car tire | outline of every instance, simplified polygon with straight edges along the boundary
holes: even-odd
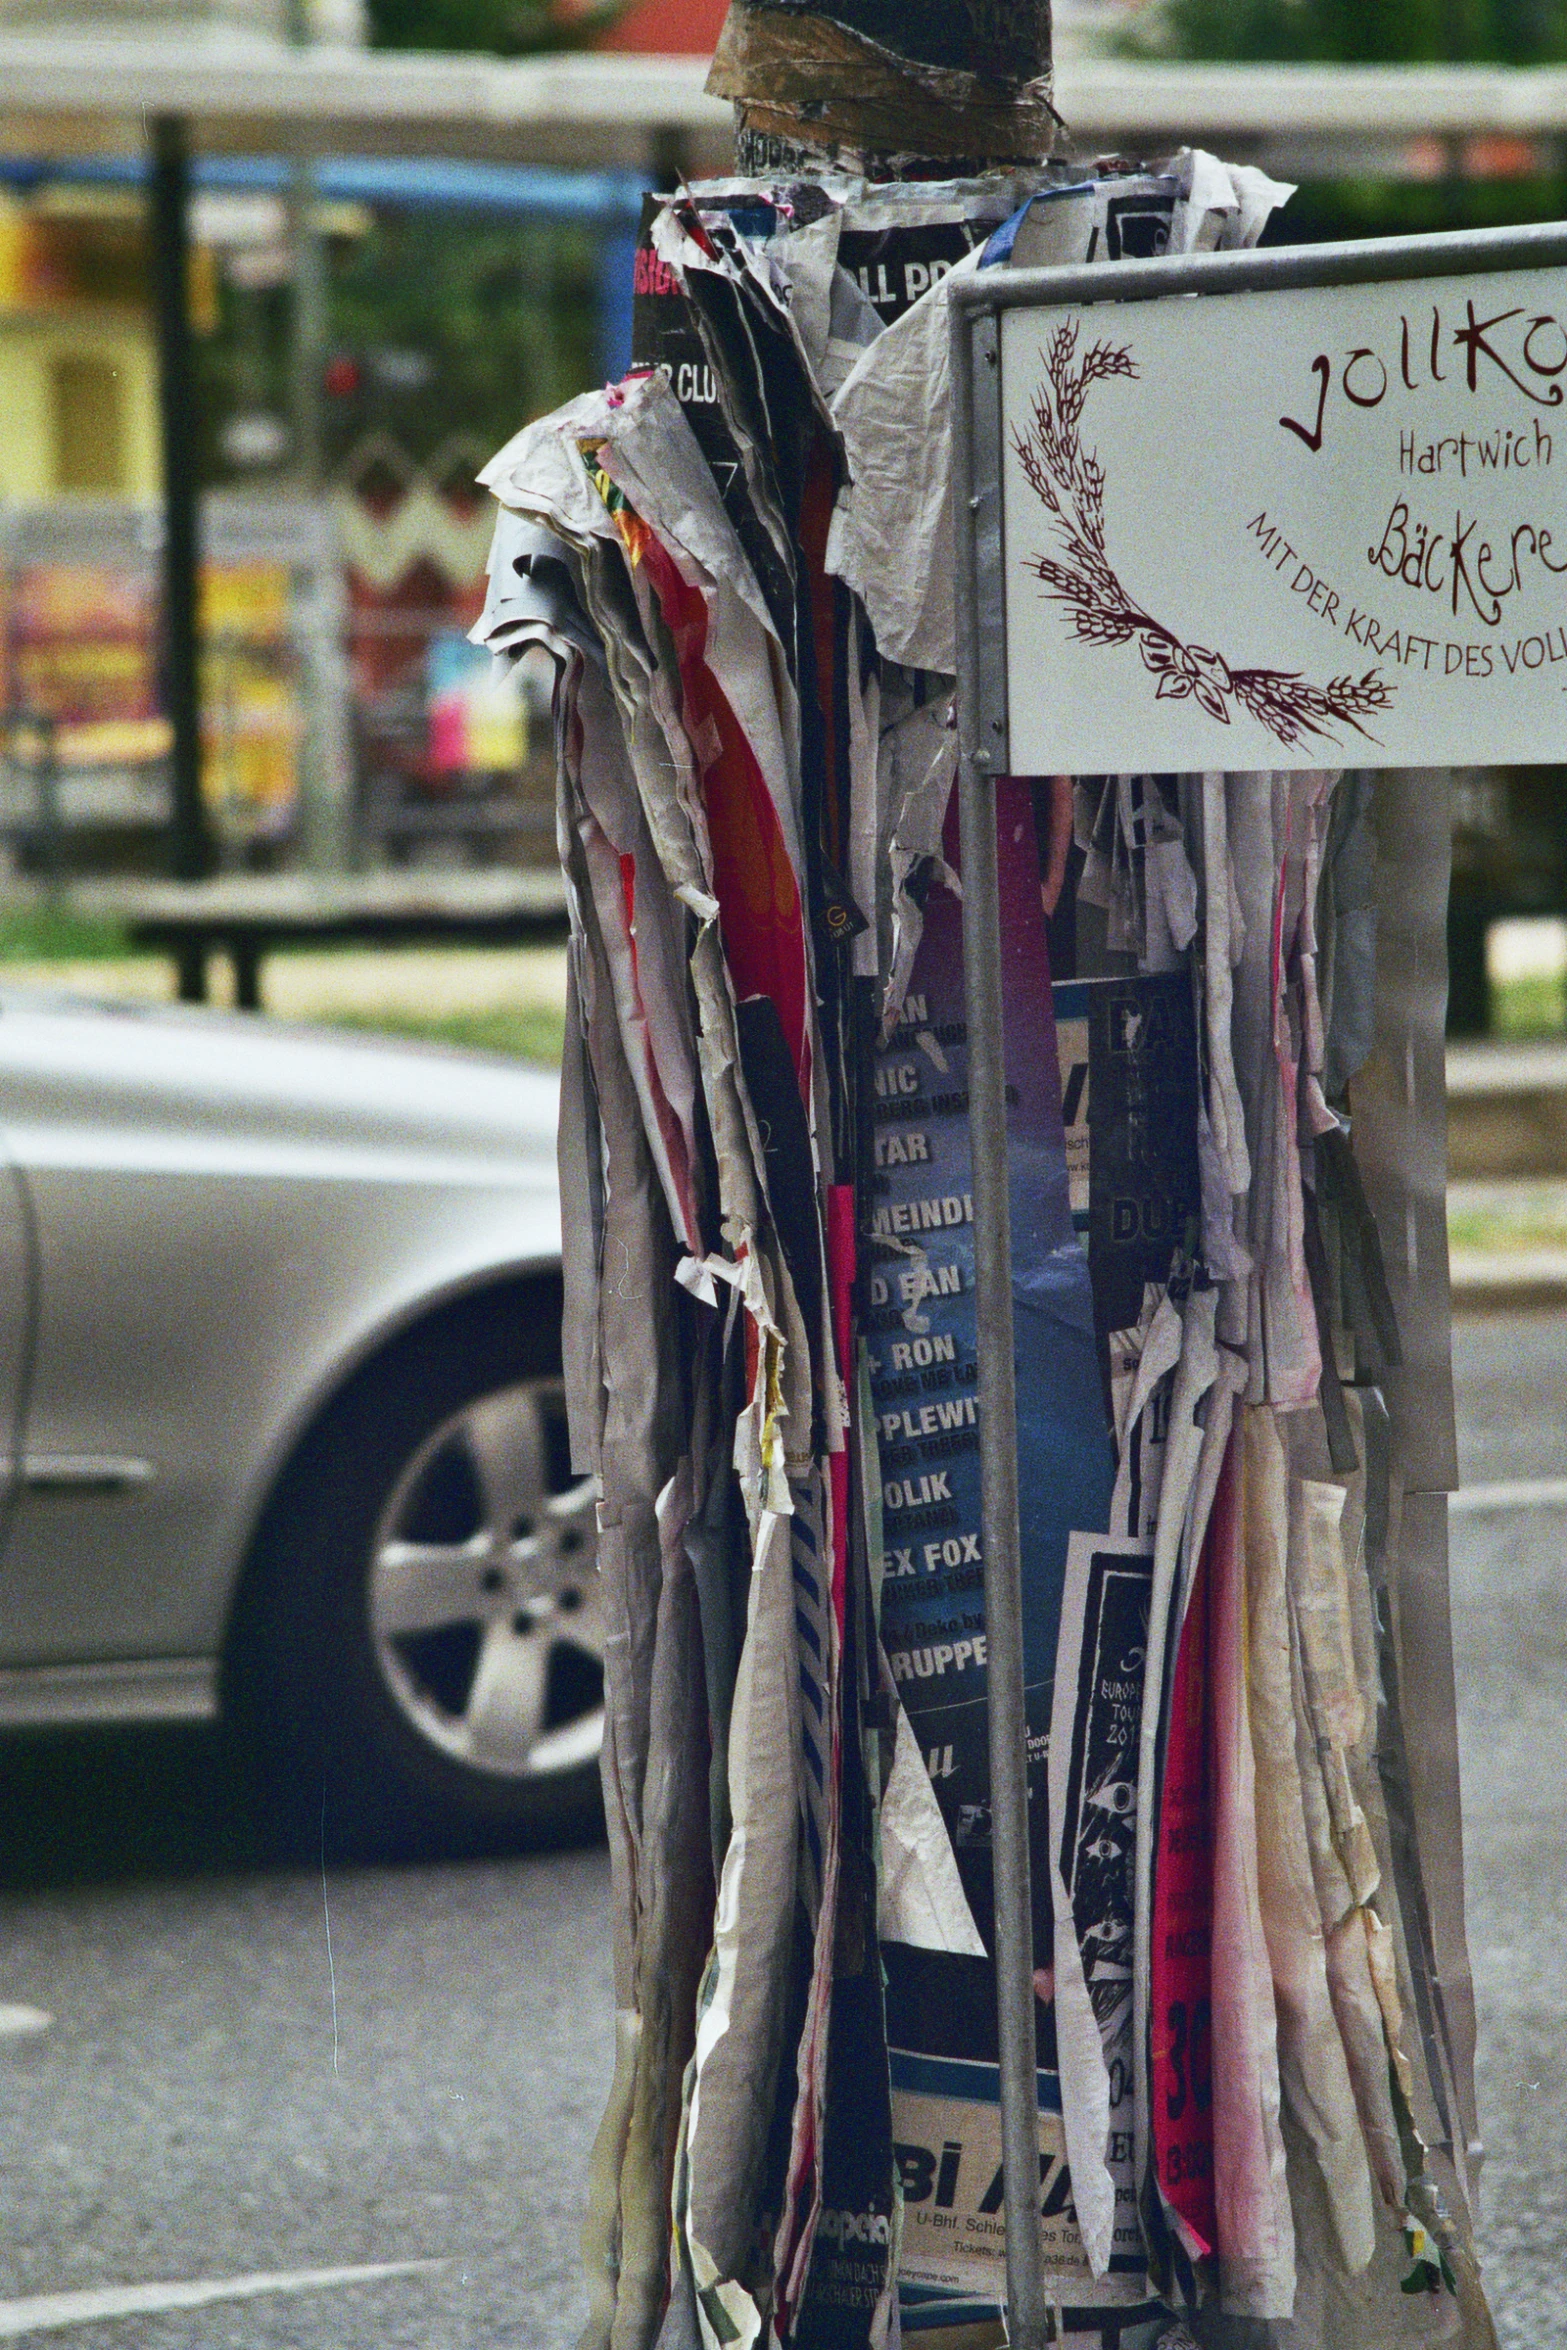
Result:
[[[571,1475],[560,1379],[560,1288],[557,1280],[460,1306],[398,1341],[355,1375],[300,1444],[265,1514],[236,1606],[228,1649],[226,1712],[246,1751],[261,1763],[269,1817],[289,1834],[317,1835],[342,1856],[389,1857],[583,1841],[601,1830],[602,1653],[592,1483]]]

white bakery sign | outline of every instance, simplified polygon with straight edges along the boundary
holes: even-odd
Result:
[[[1536,268],[1437,278],[1000,312],[1009,760],[1014,772],[1481,764],[1567,760],[1567,271]]]

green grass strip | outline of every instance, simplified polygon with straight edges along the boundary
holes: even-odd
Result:
[[[555,1007],[534,1005],[494,1008],[435,1016],[400,1011],[335,1013],[317,1016],[321,1024],[505,1054],[535,1063],[558,1066],[563,1049],[564,1015]]]

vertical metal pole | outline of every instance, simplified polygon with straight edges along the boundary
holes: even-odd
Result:
[[[991,780],[966,758],[960,784],[963,923],[977,1296],[979,1420],[1003,2160],[1007,2221],[1008,2331],[1013,2350],[1042,2350],[1049,2337],[1038,2221],[1040,2180],[1016,1433],[1008,1159],[1004,1073],[996,814]]]
[[[37,799],[47,898],[51,905],[61,902],[64,894],[64,837],[61,802],[58,745],[58,721],[52,713],[39,716],[37,731]]]
[[[188,188],[189,156],[185,122],[177,116],[159,115],[152,122],[152,256],[160,371],[160,409],[164,494],[163,587],[163,666],[165,709],[171,730],[171,869],[178,880],[201,879],[211,868],[211,845],[201,791],[198,643],[198,494],[195,445],[197,417],[189,304]]]
[[[295,632],[303,729],[299,760],[298,840],[302,863],[313,872],[342,872],[353,857],[354,789],[349,689],[342,633],[341,571],[330,531],[323,525],[312,534],[319,550],[308,571],[295,573]],[[289,240],[294,275],[289,362],[293,470],[300,498],[320,516],[326,486],[322,388],[330,321],[326,244],[319,227],[317,173],[313,158],[301,152],[292,160],[289,191]],[[314,39],[309,0],[289,0],[286,16],[288,40],[305,51]]]
[[[351,685],[346,645],[347,617],[341,554],[325,508],[318,505],[308,561],[294,567],[294,636],[304,727],[300,759],[299,843],[302,863],[310,872],[339,873],[351,870],[357,854]]]
[[[1009,2339],[1015,2350],[1039,2350],[1054,2337],[1045,2299],[1040,2226],[1038,2099],[1016,1434],[1016,1407],[996,810],[992,774],[1006,763],[1005,676],[1000,616],[982,619],[976,587],[980,544],[999,561],[999,337],[995,318],[970,318],[954,308],[952,351],[954,539],[958,552],[959,794],[968,1067],[976,1271],[979,1427],[987,1650],[987,1681]]]
[[[316,170],[312,158],[300,154],[291,161],[288,203],[288,227],[293,286],[289,365],[290,415],[294,472],[305,495],[319,495],[323,466],[322,417],[322,380],[328,325],[325,251],[317,220]]]

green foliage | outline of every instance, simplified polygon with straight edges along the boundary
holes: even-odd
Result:
[[[113,960],[122,957],[130,951],[121,925],[79,913],[68,907],[41,902],[12,904],[0,911],[0,962],[67,962]]]
[[[324,403],[323,436],[329,470],[373,435],[383,433],[421,464],[458,436],[486,456],[525,422],[593,383],[598,374],[597,232],[584,226],[401,210],[379,207],[368,235],[333,239],[328,258],[329,350],[354,364],[358,387]],[[204,481],[258,480],[223,454],[222,425],[236,414],[288,415],[290,292],[288,285],[266,288],[222,285],[218,328],[198,346],[201,393],[200,469]],[[367,0],[370,41],[383,48],[520,56],[587,47],[623,15],[629,0]],[[386,357],[422,366],[380,367]]]
[[[1491,985],[1492,1008],[1491,1035],[1517,1039],[1560,1038],[1567,1026],[1567,994],[1560,976],[1533,975]]]
[[[322,406],[327,468],[334,470],[372,435],[383,433],[422,464],[458,434],[478,458],[490,454],[525,422],[594,383],[598,375],[598,235],[591,227],[387,207],[362,237],[332,240],[328,259],[329,352],[354,361],[358,387],[343,395],[329,391]],[[238,410],[287,415],[289,288],[254,291],[223,285],[219,331],[198,345],[203,397],[202,476],[219,482],[233,475],[218,446],[221,423]],[[388,351],[424,362],[411,377],[382,370],[377,356]]]
[[[564,1014],[551,1006],[537,1005],[499,1006],[466,1013],[422,1016],[393,1009],[378,1012],[329,1015],[331,1025],[474,1049],[504,1053],[533,1062],[559,1066],[563,1048]]]
[[[484,51],[505,55],[520,55],[587,46],[624,12],[625,0],[598,0],[567,15],[553,0],[367,0],[371,43],[379,47],[449,51]]]
[[[1524,66],[1567,63],[1567,0],[1147,0],[1123,46],[1131,54],[1217,62],[1376,65],[1470,63]],[[1454,170],[1432,180],[1360,179],[1307,182],[1270,226],[1265,242],[1294,244],[1496,226],[1559,219],[1567,208],[1567,177],[1553,169],[1522,178],[1468,179]]]
[[[1462,229],[1515,226],[1560,219],[1567,208],[1567,186],[1558,174],[1479,182],[1445,177],[1431,182],[1363,179],[1309,182],[1301,186],[1270,229],[1268,243],[1304,244],[1342,239],[1414,235]]]
[[[374,233],[337,257],[332,276],[331,327],[336,347],[367,356],[362,392],[327,404],[326,427],[329,461],[335,463],[369,432],[386,431],[412,454],[425,459],[453,432],[462,432],[488,455],[532,416],[546,411],[593,383],[598,371],[596,340],[598,234],[588,227],[387,210],[378,217]],[[373,356],[378,345],[422,352],[431,364],[427,382],[406,388],[377,384]]]
[[[1204,60],[1395,64],[1482,62],[1516,65],[1554,63],[1567,59],[1567,0],[1169,0],[1152,16],[1141,43],[1169,56]]]

